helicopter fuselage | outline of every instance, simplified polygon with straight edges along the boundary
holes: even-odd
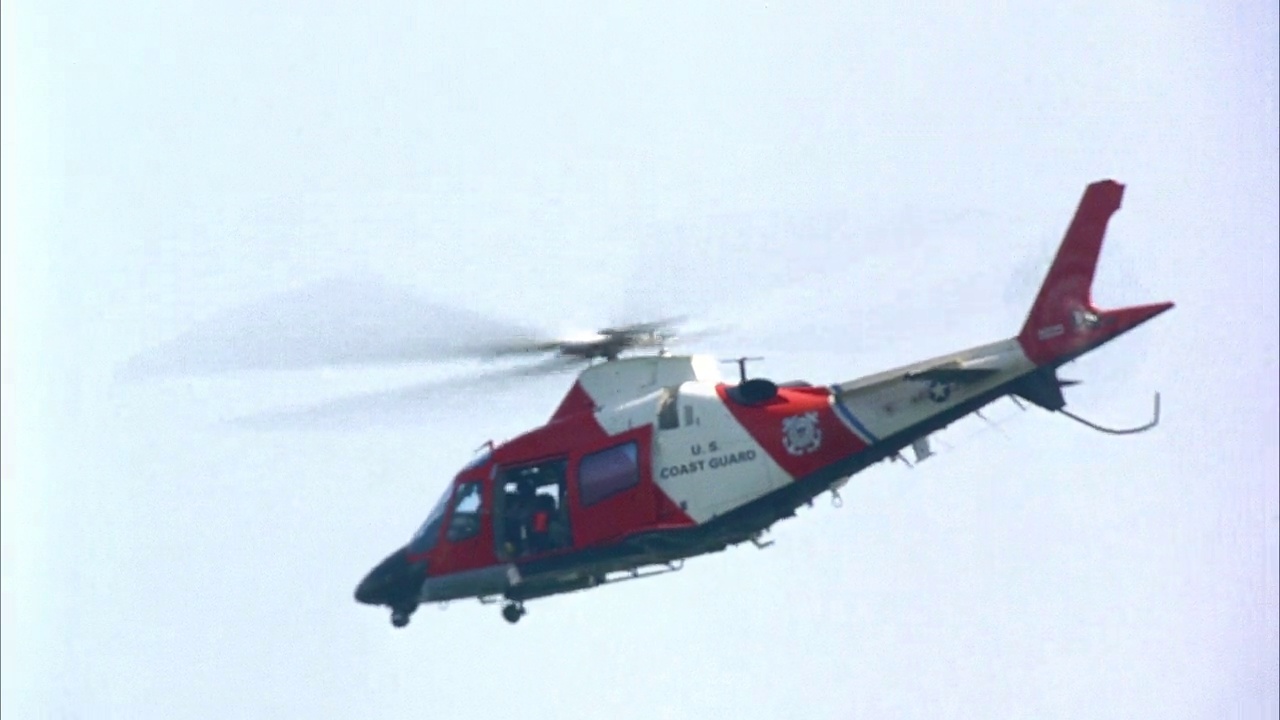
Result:
[[[821,494],[838,489],[851,475],[912,448],[918,461],[930,455],[927,436],[1001,398],[1012,395],[1054,412],[1066,406],[1056,369],[1173,307],[1171,302],[1099,311],[1088,298],[1106,221],[1119,206],[1122,186],[1110,180],[1090,185],[1019,335],[846,382],[817,386],[799,382],[777,384],[761,378],[726,383],[713,357],[657,355],[610,360],[583,370],[547,424],[494,447],[462,469],[411,541],[372,570],[355,591],[358,602],[391,606],[395,625],[403,625],[420,604],[470,598],[505,600],[504,616],[513,623],[524,613],[523,601],[678,567],[682,560],[760,538],[763,532]]]

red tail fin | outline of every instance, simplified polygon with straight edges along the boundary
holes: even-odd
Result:
[[[1100,345],[1172,307],[1174,303],[1161,303],[1101,312],[1092,305],[1091,290],[1099,255],[1107,225],[1112,215],[1120,208],[1124,186],[1112,180],[1101,180],[1087,187],[1051,267],[1018,337],[1025,353],[1035,364],[1061,364]]]

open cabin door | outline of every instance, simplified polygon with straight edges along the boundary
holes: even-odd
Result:
[[[568,454],[506,467],[496,465],[493,477],[493,526],[495,555],[503,562],[541,556],[573,547],[573,531],[568,495]]]

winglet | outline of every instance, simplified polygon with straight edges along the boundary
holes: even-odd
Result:
[[[1172,307],[1170,302],[1105,311],[1098,310],[1092,303],[1091,290],[1102,244],[1109,220],[1120,207],[1125,185],[1109,179],[1092,183],[1087,187],[1034,303],[1018,336],[1018,340],[1028,357],[1038,365],[1061,364],[1110,340]]]

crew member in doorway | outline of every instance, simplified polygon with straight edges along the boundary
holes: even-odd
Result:
[[[551,495],[542,494],[536,496],[533,502],[533,507],[529,522],[529,550],[534,553],[541,552],[551,549],[550,527],[552,516],[555,510],[555,500]]]
[[[517,493],[507,493],[505,500],[504,519],[505,548],[509,556],[514,557],[524,554],[529,548],[529,524],[536,500],[535,489],[531,481],[523,479],[517,483]]]

